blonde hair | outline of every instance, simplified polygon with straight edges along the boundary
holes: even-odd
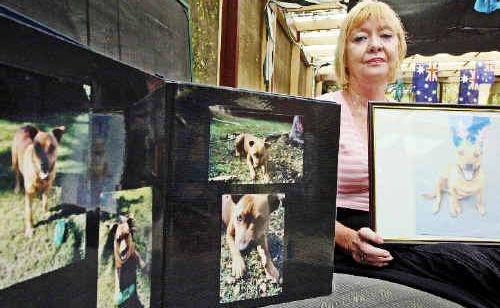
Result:
[[[338,84],[344,89],[348,88],[349,76],[346,66],[346,50],[347,41],[353,29],[359,27],[365,22],[370,19],[379,21],[381,20],[386,21],[395,34],[398,39],[398,56],[395,67],[390,71],[388,82],[393,82],[396,78],[397,72],[399,74],[400,66],[406,54],[407,47],[406,42],[404,29],[400,19],[390,6],[385,3],[374,0],[363,0],[355,5],[348,13],[341,27],[335,54],[335,71]]]

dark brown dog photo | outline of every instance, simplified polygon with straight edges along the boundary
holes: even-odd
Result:
[[[210,130],[209,181],[222,181],[246,184],[257,183],[261,184],[274,183],[292,183],[299,182],[303,173],[303,141],[298,143],[298,139],[289,136],[295,136],[293,126],[294,116],[244,112],[227,109],[215,106],[210,108],[212,116]]]
[[[98,266],[98,307],[149,307],[151,286],[150,271],[152,244],[152,192],[150,187],[106,193],[101,193],[101,211],[99,237]]]
[[[0,205],[5,222],[0,229],[0,289],[30,278],[43,274],[81,260],[85,255],[86,203],[90,192],[85,187],[87,172],[87,161],[89,145],[89,114],[66,114],[60,116],[0,119],[0,152],[5,154],[0,157]]]
[[[223,229],[221,239],[220,292],[220,302],[224,303],[247,299],[251,299],[277,295],[282,292],[282,267],[284,256],[284,232],[285,198],[284,194],[260,194],[230,195],[222,195],[222,215]]]

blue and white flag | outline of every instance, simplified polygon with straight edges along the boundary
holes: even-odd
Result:
[[[437,95],[438,73],[438,67],[437,63],[432,63],[430,66],[426,64],[422,63],[416,63],[413,78],[413,85],[412,89],[415,94],[415,101],[418,102],[433,103],[437,103]]]
[[[493,84],[495,79],[494,72],[494,66],[491,64],[488,65],[488,68],[483,61],[477,61],[476,64],[476,79],[478,84]]]
[[[459,104],[478,104],[478,89],[477,84],[475,81],[474,71],[469,69],[461,69],[460,72],[459,96],[458,101]]]

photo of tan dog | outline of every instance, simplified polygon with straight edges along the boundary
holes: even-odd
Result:
[[[141,270],[145,268],[145,263],[136,249],[133,238],[133,235],[135,231],[134,220],[133,218],[120,215],[117,220],[111,227],[110,236],[114,236],[114,247],[113,245],[115,268],[115,303],[121,307],[143,307],[139,299],[137,291],[137,278],[136,269],[138,266]]]
[[[480,215],[484,216],[486,212],[484,202],[485,173],[482,162],[484,141],[486,128],[491,122],[489,118],[483,117],[473,117],[468,119],[462,118],[450,118],[450,128],[452,133],[452,137],[456,150],[456,154],[453,161],[438,181],[434,192],[424,194],[424,197],[436,199],[433,206],[433,213],[437,214],[440,210],[444,192],[448,193],[450,197],[450,214],[453,218],[462,213],[462,207],[459,200],[472,196],[476,196],[476,208]],[[466,120],[469,120],[466,125]]]
[[[294,116],[290,115],[266,113],[259,113],[228,109],[221,106],[213,106],[209,108],[211,113],[210,132],[208,180],[212,182],[228,182],[242,184],[296,183],[301,181],[303,174],[304,152],[304,144],[290,138]]]
[[[282,284],[282,278],[271,254],[271,245],[268,238],[271,228],[280,225],[279,218],[273,217],[274,213],[280,206],[283,211],[282,201],[284,200],[284,194],[248,194],[246,195],[223,195],[222,200],[222,220],[225,226],[224,249],[228,249],[228,262],[221,264],[221,267],[226,266],[228,267],[229,280],[243,283],[249,279],[255,279],[261,282],[270,281],[271,285],[276,286]],[[254,251],[255,246],[257,254],[252,258],[250,252]],[[264,283],[261,288],[268,290]],[[282,235],[284,230],[276,231]],[[281,250],[280,254],[284,254]],[[282,258],[282,255],[277,258]]]
[[[43,208],[46,216],[49,214],[48,203],[48,196],[53,185],[56,174],[56,163],[59,143],[65,130],[64,126],[54,128],[49,132],[44,132],[32,126],[28,125],[21,128],[15,133],[12,144],[12,166],[15,177],[15,191],[17,194],[20,190],[20,178],[23,177],[25,196],[25,223],[26,221],[25,235],[31,237],[34,233],[32,207],[33,199],[36,195],[41,194]]]
[[[97,299],[97,307],[150,307],[151,279],[150,271],[152,247],[152,187],[144,187],[135,189],[115,191],[101,192],[100,197],[100,215],[98,260]]]
[[[246,157],[246,162],[249,169],[251,179],[254,180],[256,179],[256,172],[258,168],[262,168],[264,177],[267,182],[270,178],[268,171],[269,151],[270,143],[266,142],[266,138],[259,138],[251,134],[244,133],[239,135],[236,139],[235,144],[235,155],[238,157]]]
[[[485,175],[481,164],[482,152],[480,145],[468,143],[466,140],[458,149],[455,163],[450,165],[446,173],[440,177],[437,183],[435,192],[423,195],[426,197],[436,199],[433,206],[433,214],[438,213],[440,209],[444,192],[448,193],[450,197],[450,216],[456,216],[463,212],[459,200],[461,199],[475,195],[477,198],[476,208],[480,215],[485,215],[485,208],[483,203],[483,199]]]

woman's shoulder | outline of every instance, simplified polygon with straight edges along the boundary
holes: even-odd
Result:
[[[335,102],[338,104],[343,105],[345,101],[341,91],[340,90],[338,91],[325,93],[315,99],[328,101]]]

